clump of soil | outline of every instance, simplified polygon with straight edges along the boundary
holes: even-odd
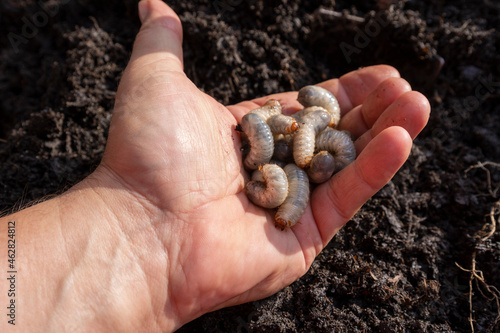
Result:
[[[500,216],[500,103],[500,6],[492,1],[333,1],[319,0],[227,1],[198,0],[189,2],[169,1],[184,23],[185,68],[189,77],[203,90],[225,104],[293,89],[341,75],[360,66],[385,63],[395,66],[415,89],[424,92],[431,102],[433,112],[428,126],[416,140],[410,158],[393,180],[362,208],[321,254],[303,278],[267,299],[210,313],[181,328],[181,332],[255,331],[260,332],[468,332],[498,332],[500,328],[500,233],[492,229]],[[0,118],[0,211],[6,211],[62,191],[90,173],[98,164],[103,152],[116,89],[139,27],[135,1],[98,1],[94,0],[50,1],[3,1],[0,5]]]

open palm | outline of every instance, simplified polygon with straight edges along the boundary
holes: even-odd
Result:
[[[261,105],[269,98],[278,99],[288,114],[299,110],[296,92],[284,93],[241,103],[226,108],[199,90],[185,75],[182,68],[182,33],[179,20],[173,11],[159,0],[141,3],[143,26],[137,38],[131,60],[121,81],[109,134],[108,145],[99,171],[111,175],[123,189],[132,193],[143,207],[144,215],[135,217],[147,232],[142,233],[142,243],[149,248],[151,256],[146,275],[151,282],[151,297],[156,302],[164,302],[165,316],[177,319],[179,326],[208,311],[269,296],[291,283],[307,271],[314,259],[335,234],[373,194],[386,184],[407,158],[414,138],[426,124],[430,109],[426,98],[411,89],[393,68],[386,66],[369,67],[320,84],[337,95],[343,114],[340,128],[349,130],[357,138],[356,147],[358,154],[356,161],[312,192],[310,203],[299,224],[285,232],[275,229],[273,212],[253,205],[245,196],[244,184],[249,175],[243,170],[239,136],[234,127],[245,113]]]

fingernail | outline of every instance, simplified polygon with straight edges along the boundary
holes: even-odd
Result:
[[[138,5],[139,15],[141,22],[144,23],[148,17],[149,15],[150,10],[149,5],[149,0],[141,0]]]

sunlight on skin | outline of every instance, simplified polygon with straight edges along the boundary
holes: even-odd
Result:
[[[143,188],[142,193],[163,209],[171,209],[182,225],[182,232],[193,237],[183,241],[183,234],[177,234],[183,259],[178,264],[183,267],[184,279],[178,282],[175,277],[170,278],[171,291],[183,296],[176,301],[180,312],[204,312],[225,306],[261,298],[276,292],[305,273],[313,260],[343,224],[351,218],[361,205],[386,184],[407,158],[411,147],[411,141],[425,125],[430,109],[425,97],[411,89],[395,69],[389,66],[375,66],[362,69],[319,84],[337,95],[344,118],[340,126],[359,135],[356,145],[359,155],[356,161],[312,193],[312,200],[298,226],[284,233],[273,228],[273,213],[250,204],[243,191],[245,180],[249,177],[242,167],[239,138],[234,128],[244,114],[274,97],[283,105],[286,113],[292,113],[300,109],[296,92],[271,95],[224,108],[213,99],[197,89],[182,73],[182,50],[179,45],[181,28],[176,15],[159,1],[149,0],[149,18],[143,17],[143,28],[135,45],[131,63],[120,85],[119,93],[141,80],[141,72],[153,63],[159,73],[157,79],[162,90],[152,89],[133,105],[133,112],[158,109],[167,120],[159,131],[164,142],[157,140],[156,149],[169,156],[179,156],[157,171],[160,175],[151,183],[130,174],[120,175]],[[170,235],[177,230],[170,221],[163,220],[154,224],[166,235]],[[120,174],[110,157],[102,162],[106,167]],[[107,152],[121,145],[110,136]],[[162,126],[158,118],[152,117],[148,125]],[[191,194],[180,201],[172,194],[174,188],[176,194]],[[185,186],[194,179],[199,187]],[[147,161],[147,168],[150,173],[153,161]],[[158,36],[162,36],[162,43],[156,43]],[[168,73],[177,77],[173,81]],[[115,121],[112,126],[119,126]]]
[[[93,174],[61,196],[11,216],[19,221],[20,231],[36,210],[38,224],[47,226],[33,239],[27,234],[23,236],[26,256],[45,255],[61,268],[40,280],[37,271],[47,273],[43,262],[31,261],[32,288],[44,288],[46,295],[35,304],[45,316],[38,325],[56,332],[76,313],[81,327],[94,323],[89,331],[124,330],[171,331],[209,311],[267,297],[287,286],[306,273],[315,258],[337,232],[369,198],[387,183],[407,159],[414,138],[427,123],[430,107],[424,96],[412,90],[393,67],[381,65],[364,68],[319,84],[337,96],[344,117],[339,125],[356,135],[357,159],[327,182],[316,187],[304,215],[296,226],[283,232],[275,228],[272,211],[259,208],[247,200],[243,190],[249,174],[243,169],[239,135],[234,129],[242,116],[271,98],[279,100],[289,114],[300,109],[296,92],[281,93],[225,107],[198,89],[183,73],[182,54],[182,27],[176,14],[160,0],[144,0],[139,5],[142,27],[137,37],[131,59],[120,83],[103,161]],[[61,290],[56,286],[67,284],[70,276],[72,288]],[[44,239],[52,229],[65,231]],[[60,254],[59,244],[64,244],[66,255]],[[123,303],[134,307],[125,311]],[[54,238],[49,244],[39,242]]]

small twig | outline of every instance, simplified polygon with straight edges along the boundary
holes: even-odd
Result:
[[[364,23],[365,19],[362,17],[357,16],[349,14],[346,14],[336,11],[323,8],[320,8],[318,11],[319,14],[336,18],[345,18],[351,21],[353,21],[359,23]]]
[[[471,269],[469,270],[462,267],[457,263],[454,263],[462,270],[470,273],[469,284],[469,308],[470,314],[468,320],[471,326],[471,332],[475,333],[474,325],[472,295],[473,297],[473,281],[475,280],[477,288],[483,297],[489,302],[495,300],[497,307],[497,316],[493,324],[493,328],[500,320],[500,291],[494,286],[487,284],[482,271],[476,269],[476,250],[474,250],[472,254],[472,260]],[[490,225],[486,224],[483,227],[481,231],[476,234],[476,238],[479,238],[479,242],[476,246],[484,242],[491,237],[492,237],[496,230],[497,221],[495,220],[495,216],[497,213],[497,209],[500,209],[500,199],[492,207],[490,211]],[[491,297],[486,295],[483,291],[483,287],[487,292]],[[497,222],[500,223],[500,216]],[[489,228],[488,232],[485,231]]]
[[[462,267],[457,263],[455,263],[460,269],[466,272],[471,272],[469,280],[469,315],[468,320],[470,324],[471,328],[471,332],[474,333],[475,331],[473,321],[474,321],[473,316],[473,305],[472,300],[473,290],[472,283],[474,276],[473,272],[475,269],[475,254],[476,252],[474,250],[473,256],[473,260],[472,264],[473,268],[472,270],[468,270]]]
[[[497,221],[495,220],[495,216],[497,212],[497,210],[500,210],[500,201],[497,201],[491,208],[489,216],[490,216],[490,224],[485,224],[482,229],[482,230],[477,233],[477,237],[480,238],[480,241],[483,242],[490,238],[495,232],[496,231],[496,227]],[[498,222],[500,225],[500,218],[499,216]]]
[[[491,174],[489,170],[484,166],[489,165],[494,166],[500,168],[500,164],[493,162],[488,161],[484,162],[479,162],[475,165],[470,167],[465,170],[465,173],[469,172],[471,169],[480,168],[486,172],[487,176],[487,181],[488,191],[490,195],[494,198],[496,198],[497,193],[500,187],[500,186],[497,186],[494,190],[492,189]]]

